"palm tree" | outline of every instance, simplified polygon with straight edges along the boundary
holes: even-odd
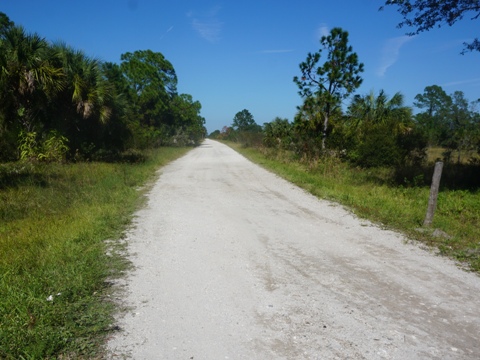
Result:
[[[354,97],[348,109],[345,126],[348,140],[349,156],[354,162],[362,166],[395,166],[413,160],[418,161],[422,160],[424,144],[423,137],[415,131],[411,108],[404,106],[404,98],[402,94],[397,92],[394,96],[389,98],[382,89],[377,97],[373,91],[366,95]]]
[[[0,100],[0,109],[8,113],[6,117],[19,121],[26,131],[31,131],[39,117],[45,109],[46,105],[63,87],[63,73],[62,69],[54,66],[54,53],[50,51],[48,42],[35,33],[31,34],[26,33],[23,27],[13,26],[2,32],[0,47],[0,65],[1,69],[0,76],[1,93]]]
[[[115,88],[113,83],[107,79],[102,68],[102,64],[98,59],[87,56],[81,51],[75,49],[63,43],[53,43],[52,48],[58,55],[58,65],[62,68],[65,75],[65,85],[63,91],[59,94],[57,104],[51,111],[55,122],[54,126],[67,136],[72,151],[80,150],[82,153],[82,144],[94,144],[97,148],[102,146],[103,128],[109,121],[115,107],[121,103],[115,93]]]
[[[394,94],[392,98],[388,99],[388,97],[382,89],[376,97],[373,90],[365,96],[355,95],[349,107],[347,116],[350,123],[357,132],[362,128],[367,129],[373,127],[380,126],[384,127],[395,134],[407,133],[412,130],[413,124],[412,115],[412,111],[410,107],[404,106],[404,96],[398,92]]]
[[[114,94],[112,85],[107,81],[103,75],[102,66],[101,62],[97,59],[86,56],[82,51],[76,50],[62,43],[58,43],[53,45],[59,55],[66,78],[66,87],[65,91],[71,103],[75,108],[77,113],[84,119],[95,117],[102,123],[106,123],[110,117],[111,109],[108,104],[112,102]]]

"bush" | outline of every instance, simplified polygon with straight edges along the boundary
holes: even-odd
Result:
[[[422,164],[426,158],[426,150],[427,142],[425,136],[419,132],[415,130],[399,134],[395,134],[387,127],[377,126],[367,132],[359,143],[348,153],[348,157],[351,162],[364,168],[375,167],[396,167],[409,165],[418,166]]]
[[[237,140],[236,141],[242,145],[244,147],[258,147],[262,146],[263,134],[259,132],[241,131],[236,131],[237,136]]]
[[[365,167],[375,167],[394,166],[399,164],[401,159],[401,154],[399,149],[393,136],[380,130],[381,131],[375,131],[366,136],[363,142],[360,143],[354,152],[356,159],[353,159],[356,164]]]
[[[25,161],[60,162],[65,161],[66,155],[69,150],[67,138],[59,134],[57,131],[53,130],[47,136],[46,140],[42,142],[39,140],[36,132],[26,132],[22,131],[19,136],[19,142],[20,160]]]
[[[426,135],[418,129],[414,129],[407,133],[399,135],[397,138],[397,145],[401,151],[402,157],[401,165],[419,166],[423,165],[427,158],[427,149],[428,141]]]
[[[42,161],[51,162],[60,162],[65,161],[66,155],[69,151],[69,147],[67,146],[68,140],[67,138],[59,134],[56,130],[51,131],[42,145],[42,151],[38,155],[38,160]]]
[[[263,144],[267,147],[282,149],[289,149],[290,145],[292,142],[293,125],[289,123],[288,119],[282,119],[278,117],[271,122],[264,124],[263,137]]]

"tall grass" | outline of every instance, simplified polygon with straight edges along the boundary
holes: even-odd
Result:
[[[93,358],[97,356],[104,336],[110,331],[114,307],[107,299],[109,278],[118,275],[127,265],[124,259],[109,250],[106,239],[120,239],[123,232],[128,225],[133,211],[140,204],[142,192],[138,190],[151,178],[158,167],[185,153],[188,149],[172,148],[163,148],[149,154],[145,162],[133,164],[84,163],[63,165],[48,165],[14,164],[0,165],[0,359],[14,359]]]
[[[234,143],[227,144],[250,159],[321,198],[332,200],[344,205],[361,217],[369,219],[382,225],[405,233],[409,239],[421,241],[439,253],[456,259],[467,269],[480,272],[480,194],[478,190],[450,190],[442,187],[438,201],[432,229],[421,229],[427,208],[430,188],[424,185],[424,179],[399,185],[392,181],[394,174],[390,169],[374,169],[368,170],[350,167],[337,159],[327,158],[312,162],[300,162],[287,152],[268,151],[264,149],[244,148]],[[434,229],[441,230],[440,236],[434,236]]]

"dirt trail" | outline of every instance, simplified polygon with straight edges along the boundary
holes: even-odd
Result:
[[[451,262],[422,250],[418,246],[405,244],[402,236],[358,219],[338,205],[319,200],[255,165],[222,144],[207,139],[203,145],[162,169],[160,177],[150,192],[147,206],[138,212],[132,229],[128,235],[129,251],[135,268],[126,280],[124,302],[133,309],[117,319],[121,330],[108,344],[110,358],[155,359],[472,359],[480,359],[480,277],[460,270]]]

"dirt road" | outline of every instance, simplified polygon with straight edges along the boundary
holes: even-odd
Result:
[[[204,144],[161,170],[161,175],[150,193],[147,206],[138,212],[133,229],[128,233],[129,251],[135,268],[126,280],[125,302],[132,309],[118,319],[121,330],[108,344],[111,359],[121,359],[126,355],[135,359],[480,359],[480,277],[460,270],[451,262],[405,242],[401,236],[358,219],[338,205],[319,200],[255,165],[222,144],[207,140]]]

